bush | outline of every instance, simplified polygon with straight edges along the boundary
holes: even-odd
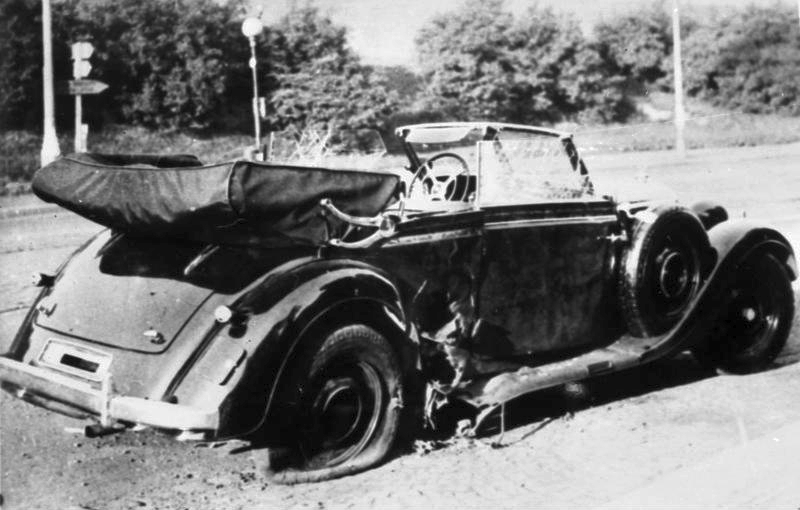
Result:
[[[316,8],[308,7],[290,13],[279,22],[280,29],[272,41],[274,74],[272,78],[274,84],[267,121],[273,129],[283,129],[291,126],[301,131],[305,129],[340,129],[385,128],[387,118],[398,108],[398,94],[387,90],[385,74],[375,73],[372,68],[361,65],[358,58],[348,47],[344,28],[335,26],[329,18],[321,15]]]
[[[35,171],[39,168],[41,144],[42,137],[26,131],[0,131],[0,176],[6,182],[30,181]]]
[[[0,0],[0,84],[0,129],[34,128],[42,124],[42,55],[41,0]],[[65,2],[52,4],[53,55],[56,79],[67,79],[72,70],[69,58],[69,28],[74,21],[70,13],[71,4]],[[67,124],[71,119],[71,96],[57,96],[57,113],[62,123]]]
[[[686,48],[684,56],[685,83],[688,94],[709,100],[716,105],[751,113],[783,113],[800,116],[800,29],[797,22],[797,13],[788,6],[777,4],[767,8],[751,6],[741,10],[728,12],[694,31],[685,41]]]
[[[92,124],[111,121],[165,128],[250,128],[250,100],[252,93],[248,43],[240,31],[241,14],[232,0],[98,0],[90,2],[67,0],[53,4],[55,80],[64,82],[72,77],[68,44],[87,37],[95,46],[90,77],[110,84],[106,93],[84,98],[86,119]],[[333,119],[376,126],[394,109],[395,97],[384,89],[384,80],[363,65],[347,46],[346,31],[311,6],[294,11],[257,38],[260,91],[274,103],[267,123],[273,128],[300,123],[320,124]],[[0,63],[0,115],[9,122],[2,128],[37,128],[41,122],[41,3],[33,0],[2,0],[0,7],[0,53],[12,56]],[[70,96],[58,96],[58,110],[63,126],[71,126],[72,104]]]
[[[101,108],[114,112],[115,119],[153,126],[174,127],[178,126],[203,127],[211,125],[224,105],[228,82],[228,66],[231,50],[246,43],[233,22],[235,11],[229,4],[205,0],[176,0],[168,2],[157,0],[102,0],[77,4],[74,10],[74,35],[88,34],[96,47],[93,59],[93,77],[110,84]]]
[[[664,58],[672,52],[672,36],[671,19],[662,5],[653,3],[634,11],[601,21],[594,27],[593,36],[597,43],[600,55],[609,71],[626,77],[634,88],[641,90],[666,76],[669,63]]]
[[[551,9],[532,8],[517,20],[505,10],[501,0],[482,1],[470,0],[459,10],[436,17],[420,31],[417,42],[422,68],[429,83],[426,92],[436,109],[452,113],[456,119],[489,119],[525,123],[551,122],[584,115],[601,120],[623,120],[630,110],[622,89],[623,79],[610,73],[600,57],[597,46],[584,39],[575,17],[555,14]]]

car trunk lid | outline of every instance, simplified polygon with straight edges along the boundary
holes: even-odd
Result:
[[[141,352],[156,353],[164,351],[195,311],[214,291],[186,278],[183,273],[187,266],[197,259],[202,250],[202,246],[170,243],[161,241],[133,239],[123,235],[106,233],[102,235],[73,258],[59,278],[52,291],[40,304],[37,325],[75,338]]]

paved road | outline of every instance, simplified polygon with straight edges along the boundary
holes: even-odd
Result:
[[[82,423],[44,411],[3,395],[0,461],[3,495],[7,508],[307,508],[418,507],[438,508],[490,506],[509,508],[593,507],[603,505],[636,508],[664,498],[681,505],[762,506],[800,508],[800,487],[796,485],[796,453],[786,457],[787,449],[797,447],[797,425],[800,421],[800,319],[796,319],[790,341],[774,370],[745,377],[707,377],[687,355],[642,369],[593,380],[585,385],[542,392],[508,408],[510,430],[503,436],[455,441],[425,455],[406,450],[381,468],[357,476],[304,487],[278,487],[257,476],[255,462],[261,455],[233,443],[213,447],[182,444],[150,431],[89,440],[70,432]],[[678,188],[683,199],[712,195],[734,204],[733,213],[772,219],[800,242],[800,144],[786,147],[694,152],[688,161],[674,162],[668,154],[625,155],[623,160],[595,158],[593,167],[600,181],[660,180]],[[8,343],[35,291],[26,283],[32,270],[50,270],[99,227],[68,213],[5,217],[0,223],[0,348]],[[785,448],[776,448],[774,438]]]

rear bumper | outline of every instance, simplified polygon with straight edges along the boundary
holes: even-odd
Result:
[[[0,357],[0,381],[5,389],[24,399],[29,394],[39,399],[52,400],[99,416],[102,424],[108,425],[113,421],[120,421],[146,425],[158,428],[186,431],[217,431],[219,423],[219,415],[217,410],[207,410],[191,406],[113,394],[109,384],[104,385],[100,389],[93,387],[91,383],[63,375],[53,371]]]

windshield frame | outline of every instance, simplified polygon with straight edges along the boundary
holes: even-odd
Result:
[[[559,139],[564,149],[564,154],[568,159],[573,171],[578,173],[586,182],[588,189],[594,190],[585,163],[579,155],[571,133],[548,128],[509,123],[493,122],[443,122],[439,123],[426,123],[400,126],[395,131],[396,136],[402,140],[402,146],[410,164],[409,170],[413,173],[424,163],[424,159],[420,157],[413,145],[426,143],[424,136],[419,136],[421,132],[430,131],[432,135],[429,143],[454,143],[465,139],[471,134],[480,133],[480,142],[499,140],[502,133],[523,133],[540,136],[551,137]],[[467,202],[467,208],[477,209],[482,206],[481,194],[482,166],[479,161],[475,171],[477,178],[477,187],[474,200]],[[459,138],[447,138],[446,130],[456,134],[463,133]],[[445,210],[449,208],[443,206],[437,209]]]

